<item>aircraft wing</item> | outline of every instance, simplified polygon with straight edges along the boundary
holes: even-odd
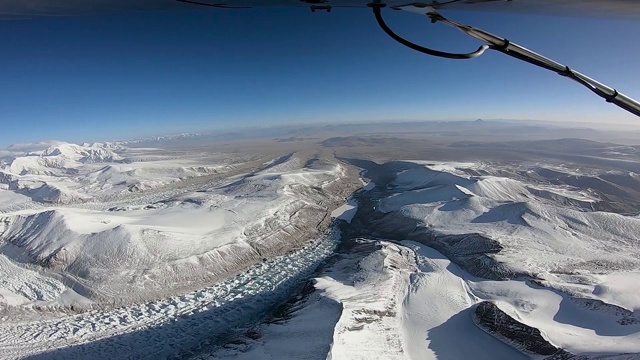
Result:
[[[640,0],[448,0],[413,2],[405,0],[387,0],[382,2],[389,7],[399,7],[408,5],[425,6],[443,10],[450,9],[478,11],[493,11],[606,17],[640,17]],[[0,19],[11,19],[58,16],[76,16],[120,12],[143,11],[192,9],[196,5],[187,1],[171,0],[22,0],[0,0]],[[221,8],[289,7],[307,7],[318,10],[343,7],[366,7],[372,0],[193,0],[206,6]]]

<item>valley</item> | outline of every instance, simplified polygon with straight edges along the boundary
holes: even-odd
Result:
[[[441,135],[378,135],[374,133],[340,136],[326,132],[322,141],[302,130],[293,137],[228,141],[215,145],[197,145],[201,136],[91,144],[45,143],[40,149],[12,150],[0,162],[0,353],[7,358],[66,359],[100,357],[118,358],[208,358],[403,359],[469,358],[634,359],[640,351],[640,253],[637,235],[640,231],[640,152],[635,146],[573,139],[531,140],[527,143],[480,142],[443,141]]]

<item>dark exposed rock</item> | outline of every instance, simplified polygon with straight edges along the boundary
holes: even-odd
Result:
[[[532,354],[554,356],[564,352],[565,351],[556,347],[543,338],[539,330],[519,322],[508,315],[501,310],[492,302],[485,301],[478,304],[472,316],[477,325],[487,332],[498,338],[507,342],[515,347]]]

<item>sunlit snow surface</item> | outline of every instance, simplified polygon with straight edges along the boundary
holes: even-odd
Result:
[[[380,249],[364,257],[347,257],[334,264],[314,281],[316,290],[303,304],[297,305],[291,317],[281,322],[266,324],[259,328],[260,338],[238,347],[220,350],[200,359],[270,359],[274,358],[343,359],[521,359],[542,357],[521,351],[494,337],[476,325],[472,316],[474,306],[481,301],[493,301],[504,311],[522,323],[540,329],[544,337],[554,345],[577,354],[602,355],[640,352],[640,324],[620,325],[616,315],[605,310],[591,310],[571,301],[568,296],[554,290],[540,287],[526,280],[491,281],[470,275],[437,251],[424,245],[409,241],[396,244],[371,240],[363,240],[378,245]]]
[[[358,185],[357,177],[352,178],[353,185],[343,185],[345,168],[332,158],[317,158],[310,154],[289,154],[266,161],[264,153],[254,156],[191,152],[176,153],[157,149],[130,149],[118,144],[76,144],[57,143],[47,148],[3,157],[0,163],[0,200],[0,235],[0,358],[37,355],[43,358],[164,358],[206,347],[235,326],[257,321],[298,287],[332,251],[338,238],[336,231],[325,233],[331,222],[329,214]]]
[[[469,176],[463,169],[488,169],[488,164],[433,163],[422,168],[416,168],[400,173],[393,183],[397,194],[381,201],[381,211],[398,211],[409,217],[422,221],[434,230],[450,234],[478,233],[498,242],[504,249],[490,256],[516,273],[522,273],[538,279],[544,288],[525,281],[485,281],[464,275],[472,294],[482,299],[496,301],[498,306],[519,321],[541,330],[550,342],[573,353],[584,354],[613,354],[640,351],[640,327],[638,323],[622,325],[620,316],[608,309],[590,310],[581,299],[596,299],[639,314],[640,304],[640,238],[640,222],[637,217],[590,211],[588,203],[598,201],[583,190],[539,185],[497,176]],[[572,205],[558,204],[560,198],[569,198]],[[540,195],[554,194],[551,198]]]
[[[525,273],[543,280],[548,285],[583,297],[599,299],[633,311],[640,309],[640,295],[637,291],[640,275],[640,222],[637,217],[599,211],[590,211],[588,204],[598,199],[588,197],[584,190],[545,186],[545,192],[534,192],[542,186],[496,176],[470,176],[457,169],[467,168],[470,164],[440,163],[401,172],[393,183],[397,194],[380,201],[380,209],[384,212],[398,211],[409,217],[422,221],[434,230],[452,234],[479,233],[497,241],[504,249],[490,256],[519,273]],[[558,204],[557,198],[569,198],[582,207]],[[553,200],[539,196],[554,193]],[[487,165],[477,164],[472,168],[479,169]],[[620,291],[623,287],[630,291]]]
[[[258,319],[265,315],[265,311],[284,299],[301,279],[311,275],[319,263],[333,251],[338,239],[338,233],[333,233],[302,249],[257,265],[237,276],[209,287],[182,295],[132,306],[106,311],[91,311],[83,314],[66,316],[46,321],[0,324],[0,348],[8,356],[25,356],[32,352],[53,351],[30,357],[38,359],[51,359],[108,358],[112,359],[139,358],[155,359],[178,355],[187,350],[210,346],[216,335],[222,334],[235,326],[242,325],[249,319]]]
[[[344,220],[349,224],[357,212],[357,201],[353,199],[348,199],[347,203],[332,211],[331,216],[339,219]]]
[[[38,264],[54,275],[51,280],[43,281],[27,266],[0,265],[2,299],[11,304],[56,301],[65,305],[80,295],[99,302],[133,302],[170,294],[171,290],[181,291],[214,281],[251,263],[284,251],[305,239],[305,226],[314,229],[326,216],[328,209],[319,204],[332,204],[331,196],[312,189],[330,186],[342,178],[342,167],[335,162],[314,168],[303,167],[306,161],[290,155],[255,164],[241,157],[222,160],[224,156],[213,153],[193,153],[178,155],[153,149],[129,149],[120,145],[106,144],[81,145],[58,144],[41,151],[5,159],[2,174],[6,187],[0,190],[0,199],[8,199],[0,216],[0,257],[26,264]],[[42,187],[57,194],[54,198],[42,197]],[[124,155],[137,154],[124,163]],[[286,237],[297,239],[288,244]],[[18,274],[24,272],[23,281]]]
[[[262,325],[257,340],[247,339],[245,344],[214,352],[209,358],[240,359],[302,358],[311,359],[512,359],[544,357],[519,350],[487,333],[476,324],[472,315],[477,303],[491,301],[517,321],[540,330],[543,338],[555,346],[575,354],[597,358],[636,359],[640,350],[640,323],[637,319],[640,302],[639,250],[637,236],[640,232],[638,217],[591,211],[589,204],[600,200],[584,189],[530,183],[498,176],[470,176],[464,169],[484,169],[495,166],[478,163],[449,163],[417,162],[425,166],[402,171],[390,185],[390,195],[379,202],[379,211],[422,221],[434,230],[446,234],[480,233],[499,242],[503,249],[491,256],[512,270],[526,276],[498,281],[473,276],[433,248],[409,240],[398,243],[364,239],[359,242],[380,248],[363,257],[358,255],[358,249],[341,257],[314,280],[315,291],[302,303],[293,306],[293,312],[286,320]],[[399,217],[392,217],[389,226],[393,228]],[[604,303],[589,303],[591,298]]]
[[[502,250],[486,255],[518,276],[500,281],[474,277],[435,249],[409,239],[398,242],[364,239],[358,241],[376,249],[339,255],[316,275],[314,269],[333,254],[338,238],[337,230],[281,251],[285,255],[267,256],[264,250],[284,246],[278,236],[296,237],[331,217],[351,223],[358,209],[357,196],[331,198],[321,191],[346,175],[344,166],[336,162],[307,167],[308,160],[290,154],[268,159],[243,159],[229,163],[211,161],[211,155],[178,161],[152,150],[138,150],[139,161],[128,162],[126,147],[104,144],[68,146],[56,143],[51,148],[2,161],[1,211],[0,302],[6,309],[27,309],[30,316],[41,306],[44,320],[18,320],[0,313],[0,355],[9,358],[160,358],[171,357],[266,359],[515,359],[533,357],[481,330],[471,315],[476,304],[489,300],[518,321],[540,330],[547,342],[576,354],[593,356],[640,352],[640,322],[634,322],[640,308],[640,217],[592,210],[601,199],[588,189],[501,176],[499,164],[424,162],[400,172],[375,207],[378,215],[399,215],[392,220],[411,219],[440,234],[480,234],[499,243]],[[221,348],[230,330],[260,320],[307,278],[313,277],[313,292],[295,304],[289,316],[256,326],[256,335]],[[106,306],[104,300],[120,298],[129,300],[118,306]],[[217,278],[215,273],[235,266],[236,272]],[[372,191],[378,185],[363,180],[362,191]],[[586,300],[600,300],[606,305],[595,308]],[[58,305],[72,313],[58,311]],[[100,303],[99,309],[86,310]]]

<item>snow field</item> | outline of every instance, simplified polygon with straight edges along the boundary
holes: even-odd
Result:
[[[308,225],[314,229],[327,209],[320,205],[330,199],[331,195],[310,191],[316,186],[322,187],[340,179],[343,169],[337,164],[329,164],[325,169],[293,169],[287,172],[259,171],[230,179],[225,183],[175,195],[165,194],[156,201],[137,204],[134,199],[117,206],[113,203],[97,203],[93,206],[79,207],[52,206],[43,208],[16,211],[0,215],[0,256],[21,264],[9,270],[15,271],[34,266],[45,275],[66,279],[65,291],[83,296],[98,303],[109,302],[115,297],[124,302],[143,301],[182,291],[187,291],[220,278],[232,269],[240,269],[251,258],[252,262],[270,256],[258,254],[258,248],[285,248],[284,237],[292,236]],[[25,285],[0,283],[3,295],[0,304],[35,304],[47,307],[46,302],[68,303],[54,297],[64,292],[55,287],[42,287],[47,296],[30,296],[24,287],[38,287],[24,270]],[[8,267],[0,266],[0,275],[4,272]]]
[[[447,234],[465,234],[478,233],[499,242],[503,249],[490,257],[518,272],[541,279],[548,286],[567,291],[576,296],[601,300],[633,311],[640,307],[640,295],[632,290],[638,287],[637,273],[640,268],[640,222],[637,217],[606,212],[586,211],[567,204],[561,204],[552,199],[539,197],[530,193],[531,186],[520,181],[493,176],[472,177],[463,175],[461,170],[445,173],[433,169],[450,169],[459,165],[446,163],[439,165],[430,164],[428,168],[417,168],[400,173],[393,183],[395,194],[381,201],[379,210],[383,212],[400,212],[406,216],[421,221],[432,229]],[[584,200],[583,191],[573,191],[570,198]],[[570,190],[545,186],[558,195],[566,193]],[[612,280],[612,287],[618,290],[610,290],[606,282],[610,275]]]
[[[135,357],[146,358],[155,358],[175,355],[182,350],[208,346],[208,341],[236,326],[260,319],[274,305],[284,300],[296,286],[313,272],[320,262],[332,253],[340,235],[334,230],[324,239],[284,256],[278,257],[257,265],[245,272],[217,284],[187,294],[127,307],[104,311],[100,310],[43,321],[0,324],[0,351],[10,358],[52,351],[43,358],[82,358],[88,356],[108,357],[115,359]]]
[[[315,296],[325,297],[341,305],[342,311],[333,326],[322,321],[314,331],[325,334],[332,329],[333,339],[326,358],[335,359],[439,359],[443,358],[504,359],[524,359],[537,356],[521,351],[487,333],[476,325],[472,317],[474,306],[483,301],[491,301],[516,320],[540,330],[545,338],[554,345],[578,355],[591,355],[612,356],[617,354],[640,352],[640,324],[624,325],[618,322],[622,315],[605,308],[595,309],[586,307],[555,290],[541,287],[524,280],[492,281],[471,276],[433,248],[411,241],[404,241],[400,244],[371,240],[362,240],[381,247],[363,258],[356,255],[347,255],[324,271],[323,275],[315,279],[316,292],[295,312],[293,317],[278,324],[264,324],[260,331],[265,334],[308,332],[308,326],[302,319],[320,319],[331,303],[324,302],[322,307],[314,305],[319,301]],[[243,350],[259,359],[269,359],[282,355],[279,351],[269,346],[267,341],[258,341]],[[303,353],[302,358],[322,358],[322,354]],[[305,343],[315,343],[312,338],[296,347],[303,348]],[[240,358],[252,358],[241,354]]]

